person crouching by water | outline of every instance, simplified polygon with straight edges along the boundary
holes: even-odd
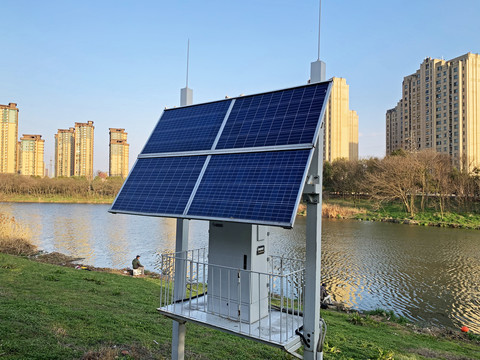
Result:
[[[140,255],[137,255],[135,259],[132,262],[133,271],[132,275],[134,276],[139,275],[144,275],[144,267],[140,262],[139,257],[140,259]]]
[[[321,308],[325,309],[328,308],[328,305],[331,304],[331,295],[329,295],[326,289],[326,285],[324,282],[321,286],[320,290],[321,304]]]

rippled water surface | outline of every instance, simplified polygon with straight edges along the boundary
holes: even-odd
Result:
[[[412,320],[440,325],[458,327],[466,324],[473,332],[480,333],[480,232],[471,230],[446,229],[371,222],[324,220],[322,242],[322,267],[323,278],[335,299],[355,308],[367,310],[377,308],[390,309]],[[66,204],[34,204],[0,203],[0,212],[16,218],[30,233],[34,242],[45,251],[56,251],[85,259],[83,263],[99,267],[123,268],[131,265],[131,261],[135,255],[140,254],[142,262],[148,269],[155,270],[158,253],[175,249],[175,219],[107,214],[108,205]],[[305,218],[298,217],[293,231],[270,227],[270,253],[303,259],[305,253]],[[208,242],[208,223],[200,221],[191,221],[189,248],[206,247]]]

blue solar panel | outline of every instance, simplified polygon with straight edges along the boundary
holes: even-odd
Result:
[[[188,157],[148,158],[138,160],[113,205],[111,212],[122,211],[156,215],[160,214],[181,215],[183,212],[192,192],[200,172],[206,160],[206,156],[194,156]]]
[[[320,83],[315,85],[285,90],[253,96],[237,98],[216,148],[221,149],[268,146],[313,143],[315,131],[318,124],[329,83]]]
[[[212,146],[229,107],[232,101],[221,101],[212,103],[166,110],[157,124],[142,153],[146,154],[168,152],[191,151],[200,150],[210,150]]]
[[[199,219],[211,219],[283,226],[292,226],[313,148],[331,82],[306,85],[295,88],[236,98],[232,106],[233,99],[166,110],[159,121],[121,191],[112,205],[111,212]],[[194,151],[202,151],[200,156]],[[213,147],[216,138],[219,142]]]
[[[295,215],[297,202],[309,156],[311,150],[296,150],[292,151],[233,154],[212,156],[192,203],[187,214],[193,217],[197,216],[229,220],[242,220],[254,223],[269,223],[290,226]]]

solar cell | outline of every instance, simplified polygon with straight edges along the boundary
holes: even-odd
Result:
[[[165,110],[143,150],[142,154],[185,151],[206,150],[210,150],[226,114],[232,100],[229,101],[222,101],[193,106],[184,107]]]
[[[313,142],[329,83],[320,83],[315,86],[309,86],[279,91],[253,96],[237,98],[218,143],[215,149],[221,149],[300,144]]]
[[[256,223],[267,223],[287,226],[291,226],[297,208],[305,171],[311,150],[296,150],[291,151],[214,155],[211,159],[188,211],[186,216],[231,220],[241,220]]]
[[[138,159],[135,165],[112,207],[111,212],[128,212],[157,215],[181,215],[189,199],[198,177],[207,157],[205,156],[192,156],[194,157],[156,158]]]

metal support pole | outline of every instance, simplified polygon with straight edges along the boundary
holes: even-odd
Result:
[[[323,148],[323,141],[324,127],[322,123],[312,161],[304,189],[304,196],[307,203],[306,253],[306,269],[305,292],[303,331],[306,342],[304,349],[304,360],[316,360],[323,359],[323,353],[317,351],[320,334],[320,297],[321,275],[321,237],[322,193]]]
[[[183,219],[177,219],[176,234],[176,246],[175,250],[177,254],[175,261],[174,295],[174,301],[184,299],[186,295],[186,253],[188,249],[189,229],[189,220]],[[184,360],[185,339],[186,329],[185,322],[181,322],[173,321],[172,332],[172,360]],[[187,74],[186,87],[181,90],[181,96],[180,105],[182,106],[191,105],[193,101],[193,91],[188,88],[188,73],[189,51],[189,41],[188,39],[187,54]]]
[[[189,220],[177,219],[176,236],[176,252],[175,265],[174,294],[173,301],[184,299],[186,295],[186,270],[185,266],[186,256],[186,252],[188,249]],[[184,322],[173,321],[172,332],[172,360],[184,360],[185,339],[186,327]]]

